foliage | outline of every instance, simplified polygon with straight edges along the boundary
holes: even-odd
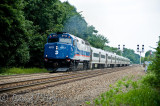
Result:
[[[86,21],[82,15],[81,16],[81,12],[77,12],[77,9],[73,6],[67,1],[62,3],[58,0],[45,0],[47,1],[41,0],[1,0],[0,9],[0,28],[1,26],[0,32],[1,36],[0,37],[0,58],[1,62],[0,67],[43,67],[43,57],[44,45],[46,42],[47,35],[54,32],[64,31],[70,33],[87,41],[94,47],[99,48],[113,52],[117,53],[117,54],[121,55],[121,52],[116,48],[110,47],[106,45],[109,42],[107,38],[102,35],[98,33],[94,26],[90,25],[88,25]],[[135,61],[137,58],[134,59],[129,56],[133,61],[133,63],[137,63]]]
[[[160,40],[158,43],[158,47],[156,49],[155,58],[152,63],[149,67],[149,71],[150,70],[152,74],[148,74],[151,75],[152,75],[152,77],[146,78],[146,82],[150,84],[151,85],[152,85],[157,88],[160,88]]]
[[[73,16],[71,17],[67,20],[66,21],[64,25],[64,29],[63,30],[64,32],[68,32],[76,36],[88,41],[91,45],[92,46],[98,48],[105,49],[103,48],[107,45],[105,44],[108,43],[108,39],[102,35],[98,34],[97,35],[98,31],[97,31],[94,26],[88,26],[87,22],[85,20],[80,13],[76,13],[75,11],[71,11],[73,12]]]
[[[15,66],[18,67],[22,66],[29,67],[43,67],[43,57],[44,45],[46,42],[47,35],[54,32],[65,31],[70,33],[81,38],[89,41],[93,47],[95,47],[103,49],[107,42],[109,41],[102,35],[98,34],[98,32],[95,28],[94,26],[89,26],[85,20],[84,17],[82,17],[81,13],[77,12],[76,8],[70,4],[69,3],[68,1],[64,2],[63,3],[58,0],[45,0],[47,1],[41,0],[2,0],[0,6],[0,23],[1,31],[0,41],[1,39],[0,46],[0,58],[1,62],[0,67],[11,67]]]
[[[107,46],[106,47],[105,45],[104,50],[116,53],[118,55],[122,55],[122,53],[118,48]]]
[[[40,32],[42,34],[46,33],[47,30],[52,31],[54,31],[55,27],[61,25],[60,29],[62,29],[61,21],[63,20],[62,11],[63,13],[62,8],[63,10],[62,5],[58,5],[60,4],[58,0],[45,0],[47,1],[41,0],[25,0],[25,6],[24,11],[26,19],[32,21],[34,26],[37,26],[38,28],[38,32]]]
[[[143,81],[145,79],[136,81],[131,80],[134,78],[128,78],[128,80],[126,80],[126,77],[121,80],[117,81],[114,86],[110,86],[111,88],[110,90],[104,93],[103,93],[97,98],[93,101],[94,105],[100,105],[104,106],[117,105],[117,106],[121,105],[142,106],[156,106],[160,105],[160,96],[158,91],[150,86],[145,84]],[[87,103],[91,104],[92,103],[88,101]]]
[[[123,51],[123,56],[130,59],[131,62],[132,60],[132,63],[137,64],[139,64],[140,56],[133,51],[135,50],[125,48]]]
[[[21,74],[29,74],[38,73],[42,73],[49,72],[45,69],[35,68],[1,68],[0,71],[0,75],[8,75]]]
[[[43,67],[43,58],[44,46],[47,40],[46,39],[46,35],[40,35],[42,36],[37,35],[33,35],[35,36],[30,37],[30,43],[28,44],[30,49],[30,60],[26,66],[29,67],[31,66],[36,67]]]
[[[1,0],[0,9],[0,28],[1,26],[0,32],[1,36],[0,37],[0,58],[1,62],[0,66],[18,66],[23,65],[29,61],[29,49],[27,44],[26,46],[28,39],[29,34],[30,36],[30,30],[27,31],[28,26],[32,23],[31,22],[26,20],[25,19],[24,14],[22,10],[24,6],[23,1],[24,0]]]
[[[144,61],[152,61],[154,59],[155,55],[155,53],[150,50],[148,50],[145,54]],[[152,53],[152,54],[151,55],[151,53]]]
[[[89,35],[88,40],[93,47],[100,48],[104,50],[104,48],[106,45],[106,43],[108,43],[107,37],[106,39],[103,35],[91,35],[93,36],[90,36]]]
[[[146,73],[148,74],[143,78],[143,83],[146,85],[153,86],[151,87],[156,87],[158,83],[158,79],[156,77],[155,73],[151,72]],[[148,69],[148,71],[149,71],[149,70]]]

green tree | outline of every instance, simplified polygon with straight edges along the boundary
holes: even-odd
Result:
[[[30,51],[29,49],[30,53],[30,60],[27,65],[27,67],[32,67],[30,66],[35,67],[43,67],[43,59],[44,61],[43,57],[44,51],[44,46],[47,40],[47,36],[45,35],[38,35],[38,34],[30,37],[30,43],[28,44],[29,46]]]
[[[106,43],[108,43],[107,37],[106,39],[103,35],[96,35],[92,34],[94,35],[88,37],[88,40],[93,47],[99,48],[104,50],[104,48],[106,45]]]
[[[125,48],[123,51],[123,56],[130,59],[131,62],[132,60],[132,63],[137,64],[139,64],[140,56],[133,51],[135,50]]]
[[[63,31],[68,32],[72,34],[81,38],[86,38],[84,39],[88,38],[85,36],[87,29],[87,24],[85,20],[84,20],[80,14],[76,14],[78,15],[75,15],[70,18],[65,22]]]
[[[154,57],[154,52],[151,51],[153,50],[148,50],[145,54],[144,62],[145,61],[152,61]],[[151,53],[152,53],[152,54],[151,55]]]
[[[1,36],[0,37],[0,58],[1,62],[0,66],[6,67],[9,66],[17,66],[26,64],[29,60],[29,49],[27,43],[28,39],[28,35],[29,35],[31,31],[26,29],[32,24],[30,21],[25,20],[25,18],[22,10],[24,6],[23,4],[23,0],[1,0],[0,9],[0,28],[1,26],[0,32]]]
[[[156,48],[155,57],[155,58],[152,63],[151,67],[151,71],[155,74],[156,79],[157,80],[152,82],[152,79],[150,83],[155,83],[154,84],[157,88],[160,88],[160,40],[158,43],[158,47]],[[152,84],[152,85],[153,85],[153,84]]]
[[[104,50],[115,53],[118,55],[122,55],[122,53],[118,48],[107,46],[106,47],[105,45]]]

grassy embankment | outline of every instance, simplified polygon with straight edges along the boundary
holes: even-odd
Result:
[[[140,80],[136,81],[135,80],[133,76],[129,78],[130,77],[126,77],[121,80],[118,81],[114,84],[116,85],[110,85],[110,90],[106,92],[101,94],[98,98],[94,99],[93,102],[91,102],[87,101],[86,104],[91,105],[95,104],[93,105],[110,106],[127,106],[125,105],[134,106],[159,106],[160,104],[160,94],[159,90],[158,90],[146,83],[147,80],[153,78],[154,80],[154,74],[150,73],[142,77]]]
[[[1,68],[0,71],[0,75],[9,75],[22,74],[26,74],[39,73],[43,73],[48,71],[46,69],[34,68]]]

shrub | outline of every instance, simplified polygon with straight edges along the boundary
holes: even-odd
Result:
[[[151,73],[147,75],[141,80],[135,81],[130,80],[132,79],[126,80],[126,77],[121,80],[118,80],[114,87],[114,85],[109,85],[111,89],[108,91],[100,95],[100,97],[95,99],[94,102],[95,105],[110,106],[110,105],[117,106],[122,105],[127,106],[125,105],[138,106],[159,106],[160,104],[160,95],[159,91],[155,89],[146,82],[150,82],[150,80],[155,80],[155,75]],[[123,85],[123,90],[127,91],[128,92],[124,92],[120,91],[122,88]],[[90,103],[92,102],[89,102],[86,104]]]

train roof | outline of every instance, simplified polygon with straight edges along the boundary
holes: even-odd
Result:
[[[129,61],[131,60],[127,58],[116,54],[116,53],[111,52],[100,49],[99,48],[91,47],[91,49],[97,50],[97,53],[99,51],[104,53],[105,51],[108,55],[117,56],[117,57],[122,59],[129,60]],[[83,44],[90,45],[89,42],[82,39],[71,34],[64,32],[58,32],[54,34],[69,34],[73,39],[77,39],[77,43],[78,42],[84,43],[83,42],[85,43]]]

